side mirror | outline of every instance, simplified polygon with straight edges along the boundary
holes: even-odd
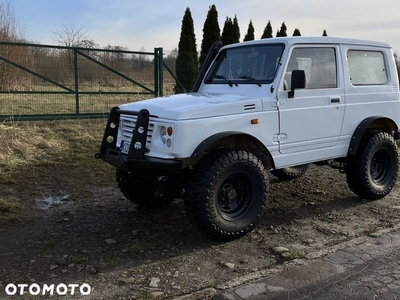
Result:
[[[297,89],[304,89],[306,86],[306,80],[305,71],[303,70],[292,70],[291,79],[291,85],[290,90],[288,96],[289,98],[293,98],[294,96],[294,91]]]

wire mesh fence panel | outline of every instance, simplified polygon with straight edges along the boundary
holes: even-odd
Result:
[[[164,71],[163,82],[163,94],[166,95],[171,95],[175,94],[175,87],[177,83],[173,75],[172,74],[174,74],[175,67],[173,66],[174,67],[169,67],[169,70],[173,73],[165,72]],[[168,68],[168,65],[167,66]]]
[[[94,113],[96,114],[109,113],[110,109],[117,106],[123,104],[147,99],[155,97],[153,95],[133,94],[117,94],[119,95],[111,94],[104,94],[98,93],[100,94],[81,94],[79,102],[80,102],[80,114],[87,114]]]
[[[0,94],[0,116],[6,116],[13,119],[22,119],[24,115],[42,115],[65,114],[75,114],[76,110],[76,106],[75,95],[66,93],[62,94],[44,94],[40,93],[32,94],[23,94],[9,93],[7,94]]]
[[[163,86],[159,87],[159,73],[163,74],[156,67],[160,65],[156,53],[101,49],[64,47],[45,45],[14,43],[8,43],[2,42],[0,46],[0,122],[9,118],[20,119],[42,119],[64,116],[70,117],[93,116],[106,113],[115,105],[150,98],[163,93]]]

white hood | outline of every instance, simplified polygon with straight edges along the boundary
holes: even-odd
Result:
[[[187,94],[181,94],[151,99],[120,105],[120,110],[139,111],[142,109],[147,109],[151,115],[164,119],[179,120],[213,117],[234,114],[242,114],[246,112],[254,112],[262,110],[262,103],[261,98],[252,98],[242,95],[232,95],[212,93],[191,93]]]

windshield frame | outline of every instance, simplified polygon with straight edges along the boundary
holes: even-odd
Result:
[[[264,44],[258,44],[242,45],[235,47],[230,47],[222,49],[218,54],[204,79],[204,84],[228,84],[232,87],[242,84],[252,84],[260,86],[262,84],[270,84],[275,80],[285,48],[285,43],[266,43]],[[270,52],[274,55],[269,56]],[[246,67],[250,66],[251,70]]]

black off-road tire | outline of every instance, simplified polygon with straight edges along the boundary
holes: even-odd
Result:
[[[188,218],[203,234],[215,240],[226,241],[238,238],[253,230],[258,220],[265,214],[269,191],[269,184],[268,173],[261,161],[251,153],[239,150],[222,149],[209,154],[199,162],[194,176],[188,186],[185,201],[185,206]]]
[[[271,172],[272,174],[282,180],[289,180],[298,178],[304,175],[306,172],[309,166],[309,164],[302,164],[304,165],[299,165],[297,166],[279,169],[273,170]]]
[[[390,193],[395,184],[397,178],[399,161],[396,143],[391,135],[385,132],[370,131],[364,134],[360,143],[356,156],[348,156],[346,171],[348,185],[351,190],[362,199],[371,200],[381,199]]]
[[[118,170],[116,172],[116,180],[121,191],[126,198],[136,204],[143,207],[155,209],[164,207],[174,200],[174,195],[168,193],[164,195],[160,195],[156,190],[156,178],[139,178],[124,171]]]

